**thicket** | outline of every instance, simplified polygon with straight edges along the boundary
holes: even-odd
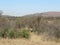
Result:
[[[37,17],[34,24],[35,25],[34,28],[33,32],[34,32],[39,35],[42,34],[44,34],[46,38],[50,39],[53,38],[60,39],[60,18],[59,17],[55,18],[57,17],[51,17],[47,18],[43,17]],[[54,22],[52,24],[48,23],[48,21]]]
[[[10,30],[6,28],[7,29],[0,30],[0,37],[3,38],[24,38],[28,39],[30,36],[29,31],[24,29],[22,30],[17,31],[19,30]]]

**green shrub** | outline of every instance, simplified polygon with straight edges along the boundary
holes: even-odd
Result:
[[[5,38],[6,38],[8,33],[8,29],[6,28],[0,31],[0,37]]]
[[[0,30],[0,37],[5,38],[27,38],[28,39],[30,35],[28,30],[23,29],[25,30],[9,30],[6,28],[7,29]]]
[[[15,38],[15,32],[13,31],[8,31],[7,36],[9,38]]]
[[[22,30],[21,35],[23,38],[29,38],[30,35],[28,30]]]
[[[3,31],[1,29],[0,32],[0,37],[4,37],[1,35],[3,35]]]

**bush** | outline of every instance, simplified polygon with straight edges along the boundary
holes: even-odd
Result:
[[[27,30],[20,30],[22,31],[18,30],[8,30],[7,28],[0,31],[0,37],[5,38],[29,38],[29,31]]]
[[[9,38],[15,38],[15,32],[13,31],[8,31],[7,36]]]
[[[59,39],[60,37],[60,29],[55,30],[55,34],[54,32],[56,38]]]
[[[6,28],[0,31],[0,37],[5,38],[6,38],[8,33],[8,29]]]
[[[21,35],[23,38],[29,38],[30,35],[28,30],[22,30]]]
[[[45,30],[45,36],[47,40],[47,38],[50,39],[56,40],[55,39],[59,40],[60,38],[60,31],[59,27],[57,27],[53,26],[55,27],[51,26],[52,27],[47,29],[49,30]]]

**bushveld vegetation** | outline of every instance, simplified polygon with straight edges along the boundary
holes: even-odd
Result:
[[[45,36],[49,38],[47,39],[51,38],[55,38],[59,39],[60,37],[60,17],[49,17],[37,16],[33,16],[29,17],[31,16],[26,17],[22,16],[24,17],[17,17],[3,16],[1,14],[0,19],[0,37],[5,38],[29,38],[30,36],[31,31],[32,32],[37,34],[38,35],[42,34],[47,35]]]

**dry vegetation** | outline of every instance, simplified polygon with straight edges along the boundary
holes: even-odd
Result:
[[[0,45],[60,45],[60,42],[50,41],[44,41],[42,40],[42,36],[38,36],[32,33],[31,36],[31,38],[29,40],[25,39],[0,39]]]
[[[36,14],[36,16],[31,15],[31,16],[23,16],[23,17],[11,17],[11,16],[3,16],[0,14],[0,45],[60,45],[60,17],[44,17],[44,16],[37,16],[38,14]],[[34,15],[35,15],[35,14]]]

